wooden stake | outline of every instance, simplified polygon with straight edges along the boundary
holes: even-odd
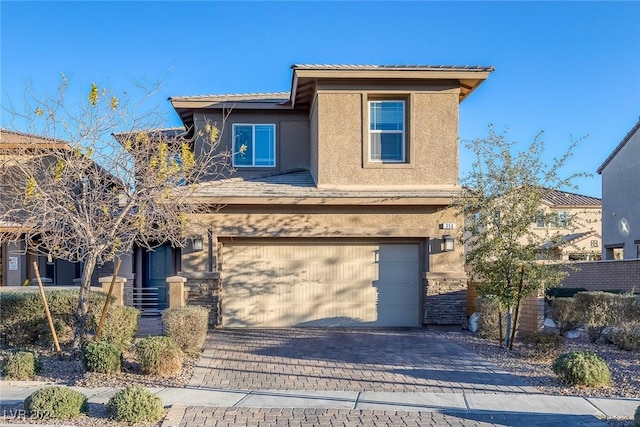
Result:
[[[33,266],[39,287],[40,293],[45,309],[49,325],[51,331],[57,353],[60,355],[61,351],[59,343],[53,322],[44,290],[41,279],[38,267],[37,262],[33,262]]]
[[[92,341],[98,341],[99,337],[103,324],[105,318],[110,304],[110,300],[113,290],[115,283],[121,264],[121,259],[118,259],[117,263],[115,267],[114,272],[110,286],[104,306],[102,312],[100,320],[94,336]]]

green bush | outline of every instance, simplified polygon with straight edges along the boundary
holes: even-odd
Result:
[[[87,370],[91,372],[108,373],[115,372],[119,372],[121,368],[122,353],[116,345],[104,341],[88,342],[83,349],[83,361]]]
[[[626,351],[631,351],[640,350],[640,322],[624,322],[614,328],[609,337],[610,341],[619,348]]]
[[[165,334],[180,347],[182,351],[188,354],[197,354],[202,350],[207,334],[208,329],[209,309],[201,306],[186,306],[169,308],[163,311],[162,316],[163,325]]]
[[[611,379],[611,374],[606,361],[593,352],[587,351],[574,351],[562,354],[553,362],[553,371],[559,378],[563,382],[573,385],[580,385],[593,387],[608,384]]]
[[[140,310],[133,307],[121,306],[110,306],[108,313],[105,317],[99,338],[102,341],[106,341],[113,344],[118,347],[122,353],[129,348],[132,343],[138,328],[138,324],[140,316]],[[95,313],[94,320],[97,327],[101,316],[101,309]]]
[[[87,412],[88,407],[86,396],[81,393],[66,387],[58,386],[48,386],[40,389],[29,396],[24,400],[24,410],[32,417],[38,419],[47,419],[51,418],[58,419],[67,419]]]
[[[568,288],[562,287],[552,287],[554,288],[549,288],[545,291],[545,295],[547,299],[562,298],[569,298],[574,297],[576,293],[581,292],[586,292],[587,290],[586,288],[574,287],[576,288],[566,287]]]
[[[6,359],[3,369],[4,375],[13,379],[24,380],[33,378],[37,372],[38,366],[38,361],[37,356],[34,352],[26,351],[17,351],[19,352],[9,354]]]
[[[545,359],[556,358],[562,350],[564,343],[564,338],[558,334],[540,332],[523,335],[520,340],[521,345],[521,352],[524,356]]]
[[[54,319],[54,326],[59,344],[62,345],[71,344],[73,337],[72,316],[68,319],[62,320]],[[54,340],[47,320],[40,324],[40,328],[38,342],[39,345],[50,348],[54,346]]]
[[[141,386],[135,385],[124,389],[117,393],[108,401],[107,406],[111,417],[115,420],[132,424],[143,422],[156,422],[163,418],[165,411],[161,399]]]
[[[43,304],[39,292],[25,291],[21,292],[0,292],[0,305],[2,309],[2,321],[0,325],[0,338],[7,346],[16,347],[37,344],[43,334],[50,334]],[[73,316],[77,307],[79,290],[46,290],[45,292],[50,310],[55,322],[63,322],[68,328],[72,327]],[[101,292],[91,291],[89,295],[89,311],[92,312],[101,310],[107,295]]]
[[[576,304],[576,298],[557,298],[552,300],[551,299],[552,313],[552,318],[558,326],[560,335],[564,335],[569,331],[573,330],[582,325],[582,316],[580,310],[577,309]]]
[[[636,427],[640,427],[640,407],[639,405],[635,412],[634,421],[634,426]]]
[[[499,321],[501,309],[499,302],[495,297],[489,296],[479,297],[476,300],[476,310],[480,315],[478,319],[478,335],[482,338],[495,340],[499,339],[500,333]],[[503,315],[502,324],[503,330],[505,326],[505,320]]]
[[[135,350],[140,369],[143,374],[157,375],[167,377],[180,373],[182,366],[183,354],[179,347],[169,338],[164,336],[156,336],[146,338],[138,342],[135,346]]]
[[[599,292],[583,292],[577,293],[575,297],[576,301],[576,306],[579,310],[580,316],[583,322],[587,327],[588,336],[591,342],[596,342],[602,336],[603,332],[607,326],[611,326],[612,322],[612,302],[616,297],[613,293]]]

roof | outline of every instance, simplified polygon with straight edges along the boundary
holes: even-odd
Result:
[[[323,203],[330,204],[342,204],[345,199],[358,200],[365,204],[376,204],[380,203],[389,204],[422,204],[426,203],[437,204],[444,204],[449,202],[451,198],[459,193],[459,188],[449,187],[445,188],[411,187],[375,189],[362,187],[352,188],[318,188],[312,176],[308,170],[296,170],[287,172],[270,174],[249,179],[238,177],[201,184],[194,194],[195,198],[212,199],[219,203],[236,204],[250,203],[254,204],[269,203],[267,204],[290,203],[294,198],[298,203],[305,204]]]
[[[601,206],[602,202],[600,198],[593,197],[569,192],[552,189],[547,189],[542,200],[552,206]]]
[[[0,128],[0,142],[3,148],[25,148],[31,145],[44,148],[70,148],[69,143],[61,139],[27,133]]]
[[[437,82],[449,82],[456,81],[460,88],[459,103],[463,100],[485,80],[495,68],[488,66],[466,65],[462,66],[448,65],[368,65],[346,64],[295,64],[291,66],[292,74],[291,88],[289,92],[202,95],[186,96],[173,96],[168,98],[184,124],[189,128],[193,125],[192,113],[194,109],[272,109],[298,109],[309,110],[318,82],[329,80],[359,79],[361,81],[392,81],[397,85],[401,82],[411,82],[427,80]]]
[[[618,145],[605,160],[602,164],[597,170],[597,174],[601,174],[604,169],[617,154],[628,142],[632,137],[640,128],[640,118],[638,121]]]
[[[548,249],[560,247],[585,238],[593,236],[596,237],[601,237],[594,229],[589,231],[569,234],[560,237],[559,241],[551,242],[546,242],[540,246],[542,249]]]

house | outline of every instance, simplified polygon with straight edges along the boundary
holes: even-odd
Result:
[[[65,286],[73,286],[75,278],[80,277],[80,265],[70,263],[66,261],[33,254],[34,250],[29,251],[29,247],[33,242],[18,238],[11,241],[0,241],[0,286],[20,286],[33,280],[35,276],[32,266],[33,262],[37,262],[39,271],[44,283]],[[46,155],[51,150],[67,150],[71,148],[68,143],[58,139],[46,138],[26,133],[0,129],[0,168],[7,168],[31,155]],[[14,218],[6,218],[6,210],[2,211],[2,204],[0,200],[0,233],[11,234],[21,231],[20,225]]]
[[[534,234],[542,237],[550,235],[560,236],[553,243],[549,242],[543,245],[544,249],[550,249],[554,259],[565,261],[590,261],[599,260],[601,255],[601,199],[565,191],[549,189],[544,195],[541,208],[541,214],[532,224]]]
[[[229,150],[235,172],[231,178],[201,183],[193,200],[211,204],[211,213],[199,216],[200,233],[179,252],[169,247],[149,253],[146,268],[161,279],[176,273],[187,279],[188,303],[208,304],[212,309],[212,322],[225,327],[355,326],[372,327],[418,327],[425,324],[465,324],[466,279],[462,249],[452,243],[461,227],[461,218],[447,208],[459,190],[458,129],[459,104],[489,76],[493,67],[460,66],[293,65],[290,92],[191,96],[176,96],[169,99],[191,137],[205,131],[206,123],[215,123],[223,130],[218,150]],[[196,138],[195,155],[207,148]]]
[[[603,208],[602,217],[603,259],[609,260],[616,259],[640,259],[640,176],[638,169],[640,162],[640,119],[596,171],[602,175],[602,200]]]

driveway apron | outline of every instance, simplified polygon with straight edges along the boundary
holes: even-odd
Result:
[[[246,390],[288,390],[463,393],[538,393],[517,376],[508,373],[449,340],[439,332],[419,329],[327,329],[305,328],[301,329],[217,329],[210,334],[189,386],[203,388]]]

